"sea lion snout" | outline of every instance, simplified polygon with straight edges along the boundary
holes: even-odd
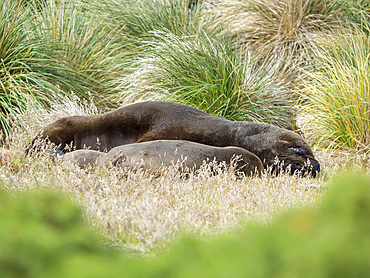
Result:
[[[319,162],[317,160],[313,159],[312,158],[309,162],[309,164],[306,171],[307,172],[313,177],[317,177],[315,176],[321,171],[321,167]]]
[[[295,174],[299,174],[301,176],[305,176],[309,175],[313,177],[317,177],[315,176],[321,171],[321,167],[319,162],[317,160],[313,159],[307,159],[307,161],[303,166],[301,163],[291,164],[290,173],[291,175]]]

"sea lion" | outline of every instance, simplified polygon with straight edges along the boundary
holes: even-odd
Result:
[[[72,161],[82,168],[89,166],[111,164],[118,167],[125,167],[131,169],[136,167],[155,172],[160,170],[164,167],[175,165],[179,162],[182,169],[192,171],[198,170],[204,162],[211,162],[215,160],[217,163],[226,162],[227,166],[234,160],[236,173],[240,174],[244,173],[247,176],[260,175],[263,169],[262,161],[255,155],[239,147],[218,147],[201,144],[194,142],[178,140],[158,140],[152,141],[118,146],[112,149],[107,153],[91,150],[78,150],[68,153],[63,156],[63,160],[67,160]]]
[[[261,160],[265,168],[276,165],[277,160],[283,163],[283,169],[289,166],[292,175],[295,171],[310,172],[313,177],[320,171],[320,164],[315,158],[310,146],[300,136],[293,132],[267,123],[238,121],[232,121],[210,115],[198,109],[179,104],[159,101],[146,101],[126,106],[105,114],[90,116],[75,116],[62,118],[47,126],[31,143],[27,148],[27,152],[33,151],[35,144],[36,138],[47,139],[62,149],[73,144],[74,149],[90,148],[95,150],[108,151],[117,146],[126,144],[157,140],[186,140],[219,147],[232,146],[240,147],[258,156]]]
[[[58,163],[61,159],[61,161],[68,161],[72,162],[81,168],[86,168],[89,166],[104,165],[107,153],[102,152],[94,150],[84,149],[81,149],[59,155],[56,156]]]

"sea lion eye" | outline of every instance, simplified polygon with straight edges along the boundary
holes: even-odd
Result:
[[[305,155],[306,153],[303,149],[299,147],[295,148],[296,147],[290,147],[289,150],[291,150],[295,152],[297,154],[301,155]]]

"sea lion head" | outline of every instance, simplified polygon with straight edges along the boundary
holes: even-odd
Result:
[[[316,177],[317,173],[320,172],[320,163],[316,160],[311,148],[300,136],[292,132],[285,134],[280,134],[276,140],[271,146],[274,151],[271,156],[268,156],[268,163],[266,164],[272,165],[273,170],[277,173],[279,172],[279,168],[284,171],[288,171],[292,174],[297,173],[304,176],[308,174],[312,176],[312,177]]]
[[[254,153],[261,158],[265,168],[272,168],[275,173],[279,173],[281,171],[287,171],[291,174],[297,173],[302,176],[310,175],[314,178],[320,171],[320,163],[316,160],[311,148],[303,138],[294,132],[281,128],[265,124],[261,124],[258,136],[251,141],[253,145],[249,145],[249,148],[252,148]]]
[[[297,173],[298,174],[304,176],[308,174],[315,178],[320,171],[320,164],[315,158],[313,153],[311,149],[306,142],[299,140],[290,141],[280,140],[277,148],[279,154],[278,158],[282,163],[281,167],[286,170],[288,168],[291,174]],[[277,161],[275,161],[275,168],[277,168],[276,163],[280,163]]]

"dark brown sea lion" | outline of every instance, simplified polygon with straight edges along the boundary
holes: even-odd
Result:
[[[238,174],[243,173],[247,176],[260,175],[263,169],[262,161],[255,155],[239,147],[218,147],[201,144],[194,142],[178,140],[158,140],[152,141],[118,146],[112,149],[107,153],[91,150],[79,150],[73,151],[64,155],[63,159],[75,162],[79,167],[83,168],[88,166],[113,164],[114,166],[123,167],[130,169],[137,167],[145,170],[158,171],[165,167],[171,166],[179,163],[182,169],[191,171],[198,170],[204,162],[211,162],[215,160],[217,163],[224,162],[228,165],[235,159],[235,169]]]
[[[197,109],[175,103],[155,101],[148,101],[129,105],[105,114],[90,116],[75,116],[63,118],[47,126],[31,143],[27,148],[27,153],[34,148],[34,143],[37,138],[47,138],[61,148],[72,144],[77,149],[88,147],[95,150],[108,151],[114,147],[126,144],[165,139],[166,140],[186,140],[214,146],[235,146],[243,148],[256,155],[261,159],[265,168],[276,164],[276,160],[284,161],[283,169],[290,165],[292,173],[296,171],[309,172],[314,176],[320,171],[320,164],[315,158],[310,146],[298,135],[291,131],[264,123],[232,121],[210,115]]]

